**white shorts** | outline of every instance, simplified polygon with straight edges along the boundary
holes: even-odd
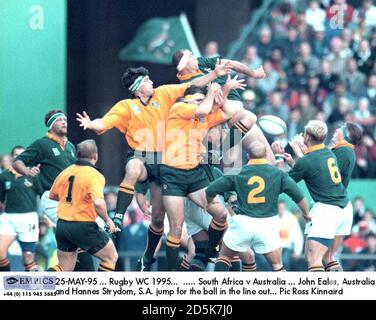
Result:
[[[333,205],[325,204],[320,202],[316,202],[311,209],[310,212],[312,219],[309,223],[306,224],[304,233],[309,237],[315,237],[327,239],[334,239],[338,235],[346,235],[350,234],[351,230],[353,215],[352,206],[350,201],[345,208],[341,208],[337,206]]]
[[[229,227],[224,236],[223,241],[228,248],[237,252],[246,252],[251,246],[257,254],[265,254],[273,251],[281,247],[281,243],[279,231],[279,218],[276,216],[265,218],[255,218],[244,215],[234,215],[229,220]]]
[[[0,234],[5,235],[11,235],[16,236],[19,241],[26,242],[37,242],[39,235],[39,221],[37,212],[19,213],[5,213],[0,215]]]
[[[55,224],[57,223],[57,213],[58,201],[51,200],[49,197],[49,190],[48,190],[44,192],[41,198],[41,208],[44,214]]]
[[[212,218],[213,217],[203,209],[190,200],[185,198],[184,206],[185,220],[187,228],[187,232],[190,237],[198,233],[203,230],[208,231]]]

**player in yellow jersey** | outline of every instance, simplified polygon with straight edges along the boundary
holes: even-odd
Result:
[[[163,202],[165,206],[170,225],[170,231],[168,235],[166,252],[169,270],[178,270],[178,258],[182,226],[184,221],[184,199],[187,197],[202,208],[206,209],[213,217],[208,231],[209,235],[207,257],[213,251],[220,241],[227,226],[227,211],[220,200],[213,202],[208,208],[204,190],[209,183],[208,177],[202,165],[200,165],[201,154],[206,152],[202,142],[210,128],[227,120],[233,116],[232,109],[227,106],[227,95],[230,90],[236,88],[243,88],[242,80],[228,79],[224,87],[224,94],[226,98],[221,108],[214,104],[215,93],[221,86],[215,82],[211,84],[206,96],[203,88],[192,87],[186,90],[184,98],[171,108],[167,123],[166,136],[166,149],[163,155],[163,163],[161,169]]]
[[[59,264],[48,270],[53,271],[73,271],[77,259],[78,249],[82,249],[99,258],[101,261],[98,271],[114,271],[115,266],[118,256],[114,244],[107,234],[100,228],[96,222],[97,214],[103,219],[111,232],[116,232],[116,226],[107,214],[106,204],[104,200],[103,190],[105,185],[105,179],[95,166],[98,158],[97,147],[94,140],[86,140],[77,145],[78,162],[64,170],[58,175],[53,184],[49,195],[50,199],[58,201],[56,236],[58,247],[58,254]]]
[[[122,222],[124,213],[131,202],[134,194],[134,187],[137,182],[144,182],[149,179],[152,205],[152,221],[148,230],[148,245],[141,266],[142,270],[148,270],[153,262],[153,254],[163,232],[165,210],[163,208],[159,174],[159,165],[161,161],[161,153],[164,143],[165,123],[171,107],[179,97],[183,96],[185,90],[192,85],[204,86],[217,77],[227,74],[230,70],[228,64],[218,64],[215,69],[204,77],[185,84],[175,85],[165,85],[155,88],[146,68],[129,68],[122,77],[123,84],[129,91],[131,95],[130,99],[122,100],[115,104],[104,117],[91,121],[89,116],[84,111],[83,115],[77,114],[77,119],[84,129],[89,129],[102,133],[115,127],[124,134],[129,146],[128,157],[125,176],[120,185],[114,222],[119,226]]]

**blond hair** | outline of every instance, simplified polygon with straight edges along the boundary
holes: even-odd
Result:
[[[310,135],[313,139],[319,142],[323,142],[325,140],[328,130],[326,123],[322,121],[318,120],[310,120],[306,126],[305,127],[305,133]]]

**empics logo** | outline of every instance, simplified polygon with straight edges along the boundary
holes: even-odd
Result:
[[[56,284],[56,277],[48,276],[3,276],[4,284],[4,290],[16,289],[33,290],[55,290]]]

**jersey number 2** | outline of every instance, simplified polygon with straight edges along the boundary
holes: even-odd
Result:
[[[328,167],[332,181],[336,184],[342,183],[341,176],[339,169],[336,165],[335,160],[334,158],[329,158],[327,162],[328,166]]]
[[[259,203],[265,203],[265,197],[261,196],[256,196],[260,193],[265,189],[265,183],[264,179],[259,176],[252,176],[248,181],[248,185],[258,184],[256,188],[251,190],[248,194],[248,203],[252,204]]]
[[[66,198],[66,202],[71,203],[72,203],[72,193],[73,185],[75,177],[76,176],[70,176],[68,180],[69,180],[69,184],[67,197]]]

